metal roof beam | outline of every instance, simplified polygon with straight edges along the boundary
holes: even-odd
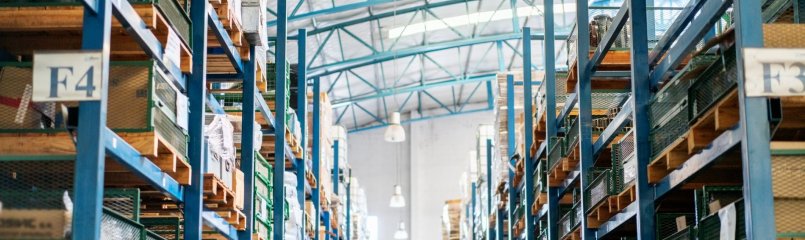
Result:
[[[334,99],[332,102],[333,108],[337,108],[357,102],[391,96],[399,94],[421,91],[424,90],[437,87],[450,86],[469,83],[489,81],[495,79],[497,75],[496,73],[486,73],[488,74],[483,74],[467,76],[458,79],[454,78],[432,81],[426,83],[422,85],[416,84],[409,86],[394,88],[389,88],[378,91],[377,93],[351,97],[352,98],[340,99]]]
[[[522,35],[518,33],[509,33],[503,34],[471,38],[432,44],[424,45],[398,50],[392,50],[381,52],[363,57],[359,57],[342,61],[309,68],[311,78],[319,77],[347,70],[384,62],[398,58],[402,58],[415,55],[472,45],[517,39]],[[533,39],[540,40],[544,40],[544,35],[541,33],[533,35]],[[562,40],[567,38],[567,35],[556,36],[556,40]]]
[[[287,18],[289,22],[308,19],[321,15],[325,15],[347,11],[367,7],[369,7],[380,4],[393,2],[393,0],[366,0],[366,1],[336,6],[330,8],[318,10],[313,11],[299,14],[293,14]],[[268,27],[277,26],[277,20],[272,20],[268,22]]]

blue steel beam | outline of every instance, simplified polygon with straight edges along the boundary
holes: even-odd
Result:
[[[279,220],[284,218],[284,211],[279,211],[279,209],[284,209],[284,201],[280,200],[285,198],[284,189],[284,180],[285,164],[285,160],[286,142],[285,134],[286,126],[285,117],[287,106],[286,105],[287,95],[285,87],[277,87],[275,101],[275,124],[274,128],[275,140],[275,160],[273,182],[275,183],[272,190],[273,198],[273,209],[278,209],[278,211],[273,211],[273,219]],[[287,0],[277,0],[277,34],[275,62],[277,67],[275,73],[275,86],[286,86],[286,70],[285,66],[287,62],[286,56],[287,46]],[[284,239],[285,227],[284,221],[274,221],[273,232],[273,239]]]
[[[487,199],[487,204],[486,204],[488,208],[486,214],[488,219],[491,215],[494,208],[492,204],[492,182],[492,161],[493,157],[492,156],[493,152],[492,139],[486,139],[486,173]],[[490,221],[486,221],[486,226],[487,232],[486,239],[491,240],[495,240],[497,235],[495,234],[495,230],[493,230],[493,226],[488,225]]]
[[[320,179],[321,143],[320,139],[321,135],[320,117],[321,109],[320,103],[321,94],[320,83],[319,79],[313,79],[313,107],[312,112],[313,116],[312,133],[312,171],[318,185],[312,191],[312,200],[315,208],[314,227],[314,240],[321,240],[319,235],[321,216],[320,191],[321,186],[318,179]]]
[[[546,109],[556,109],[556,89],[555,54],[546,54],[549,53],[555,53],[555,17],[553,13],[554,0],[544,0],[543,7],[545,14],[543,15],[545,36],[546,41],[543,41],[543,48],[545,53],[544,58],[545,75],[546,101]],[[547,191],[548,201],[545,208],[547,209],[548,235],[548,240],[558,240],[558,221],[559,217],[558,200],[558,188],[554,187],[549,187]],[[552,137],[556,136],[556,127],[557,120],[555,111],[546,111],[546,137],[543,149],[553,146],[555,140],[552,140]]]
[[[507,109],[507,150],[506,161],[504,161],[512,166],[516,165],[509,160],[515,153],[516,144],[515,139],[516,139],[515,112],[515,101],[514,78],[513,74],[506,75],[507,81],[506,87],[507,97],[506,101]],[[515,220],[514,215],[516,190],[513,182],[515,175],[513,169],[509,166],[507,166],[508,172],[508,201],[507,214],[509,219],[507,228],[508,230],[508,239],[513,240],[513,229]]]
[[[255,147],[254,136],[255,106],[255,98],[260,95],[256,95],[256,78],[257,62],[252,59],[244,64],[243,78],[242,103],[242,127],[241,138],[242,142],[241,147],[241,160],[240,169],[244,175],[243,189],[254,189],[255,167],[254,159]],[[243,199],[244,203],[243,213],[247,216],[254,216],[254,200],[254,191],[244,191]],[[246,226],[244,230],[238,232],[238,239],[251,239],[254,227],[253,217],[246,217]],[[255,45],[249,45],[250,55],[255,56]]]
[[[105,160],[104,131],[106,127],[106,114],[108,98],[108,88],[102,87],[100,101],[84,101],[79,103],[79,120],[78,133],[76,147],[77,151],[76,155],[73,194],[75,206],[73,214],[73,224],[72,229],[73,239],[99,239],[101,232],[100,228],[102,215]],[[102,65],[99,86],[108,86],[109,78],[109,69],[110,41],[112,6],[110,0],[98,0],[94,10],[89,7],[84,7],[83,22],[82,50],[97,51],[102,54]]]
[[[579,171],[578,175],[573,174],[573,180],[579,179],[579,187],[582,191],[588,187],[592,178],[588,177],[595,163],[593,156],[592,137],[592,71],[595,67],[606,52],[611,45],[617,35],[613,30],[619,30],[626,21],[625,16],[626,12],[631,12],[621,8],[615,20],[619,22],[613,22],[614,27],[607,32],[604,37],[605,42],[597,50],[593,57],[601,57],[598,59],[588,59],[590,39],[586,37],[579,37],[585,41],[579,40],[577,50],[578,61],[577,68],[578,74],[577,95],[579,111],[577,120],[579,127],[579,141],[578,146],[580,154]],[[582,239],[595,239],[594,230],[588,227],[590,224],[587,217],[582,217],[580,229]],[[586,2],[583,2],[583,13],[578,14],[578,23],[588,23],[589,19]],[[585,210],[591,208],[590,204],[591,202],[586,194],[582,194],[581,198],[581,207]],[[578,32],[579,36],[589,36],[589,28],[585,25],[580,25]],[[577,11],[581,11],[582,7],[579,7]]]
[[[299,126],[302,134],[300,140],[301,145],[305,148],[307,147],[307,79],[306,74],[307,68],[305,63],[306,57],[306,43],[307,38],[306,29],[298,29],[298,35],[301,38],[297,38],[298,49],[297,82],[297,86],[298,92],[296,101],[297,105],[297,118],[299,122]],[[295,159],[295,166],[297,178],[297,199],[301,207],[302,212],[306,212],[305,210],[306,186],[309,186],[305,176],[307,169],[306,158],[307,160],[306,151],[302,151],[302,157]],[[300,233],[303,236],[307,236],[305,228],[301,228]],[[304,226],[307,220],[303,218],[302,226]]]
[[[310,77],[317,77],[331,74],[355,68],[366,66],[400,58],[426,53],[444,50],[454,48],[499,41],[503,41],[515,39],[519,39],[521,35],[517,33],[506,33],[497,35],[469,38],[439,43],[418,46],[405,49],[395,50],[390,50],[370,55],[345,60],[333,63],[320,65],[315,67],[310,67]],[[541,40],[545,37],[541,34],[532,36],[537,40]]]
[[[240,55],[228,33],[225,29],[216,12],[214,8],[210,5],[211,6],[207,6],[208,12],[208,19],[209,23],[212,23],[211,28],[212,32],[213,32],[223,48],[225,55],[227,55],[233,66],[236,71],[241,74],[243,73],[243,63],[241,59]],[[205,71],[200,74],[206,73]],[[206,48],[204,51],[207,52]]]
[[[496,73],[491,73],[487,74],[481,74],[477,75],[463,76],[457,79],[452,78],[440,80],[430,81],[422,85],[418,84],[414,84],[407,86],[399,86],[396,88],[383,89],[375,94],[362,95],[344,99],[336,99],[332,101],[334,108],[344,107],[345,106],[357,102],[392,96],[405,93],[423,91],[432,88],[457,85],[462,84],[491,81],[495,79],[497,75]]]
[[[529,149],[533,143],[533,112],[532,105],[533,101],[532,76],[532,67],[523,67],[524,91],[523,97],[524,103],[525,128],[524,133],[525,147]],[[536,200],[534,191],[535,187],[534,177],[533,173],[536,169],[530,150],[524,150],[525,172],[525,205],[526,209],[530,209]],[[531,51],[531,29],[525,26],[522,33],[523,35],[523,66],[532,66]],[[526,240],[535,240],[537,232],[534,215],[530,210],[525,210],[525,236]]]
[[[651,160],[651,150],[649,134],[651,127],[649,121],[649,103],[651,96],[651,84],[649,80],[648,40],[647,36],[648,26],[645,0],[629,0],[632,37],[631,46],[631,69],[633,82],[631,81],[634,114],[633,116],[635,144],[635,157],[637,162],[636,179],[637,201],[633,204],[637,204],[636,216],[638,239],[643,240],[656,239],[654,192],[648,181],[648,166]]]
[[[287,21],[296,21],[303,20],[325,15],[337,13],[343,13],[343,12],[362,8],[369,7],[380,4],[393,2],[393,0],[366,0],[364,1],[341,5],[319,10],[298,14],[292,14],[288,16]],[[278,26],[280,24],[278,20],[274,20],[268,21],[268,27]],[[288,11],[286,10],[282,10],[280,4],[276,4],[278,5],[276,12],[279,17],[281,11]]]
[[[140,153],[111,130],[105,127],[103,142],[104,140],[105,150],[108,155],[115,158],[121,164],[143,179],[148,183],[174,200],[180,202],[184,200],[183,189],[176,180],[163,171],[151,161],[143,157]]]
[[[476,214],[477,188],[477,184],[474,180],[471,184],[471,214],[469,215],[468,216],[470,220],[471,224],[471,239],[478,239],[476,233],[477,226],[476,221]]]
[[[188,145],[188,162],[191,166],[191,185],[186,188],[184,194],[186,199],[183,210],[185,214],[184,226],[184,239],[201,239],[202,226],[203,174],[206,168],[205,161],[207,143],[204,134],[204,119],[206,91],[207,53],[208,12],[209,4],[205,1],[191,1],[190,17],[193,23],[191,27],[192,33],[191,37],[192,59],[194,63],[192,67],[193,72],[187,85],[187,93],[189,102]]]
[[[745,203],[746,235],[747,239],[772,239],[776,237],[774,202],[772,187],[772,181],[769,120],[766,115],[768,111],[767,98],[747,97],[745,90],[745,82],[744,49],[749,48],[764,48],[762,30],[761,6],[760,1],[752,0],[736,0],[734,15],[736,19],[735,35],[737,48],[737,76],[739,99],[741,132],[742,137],[741,146],[742,150],[743,194]]]

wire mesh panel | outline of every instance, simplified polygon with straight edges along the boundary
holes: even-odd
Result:
[[[706,217],[701,220],[698,225],[697,235],[699,240],[716,240],[720,239],[721,227],[721,220],[717,214],[713,214]],[[742,199],[735,202],[736,219],[735,228],[735,239],[739,240],[746,239],[745,224],[745,214],[744,203]]]
[[[716,103],[737,85],[737,74],[735,54],[735,48],[730,48],[724,53],[720,59],[716,61],[700,74],[689,89],[689,95],[691,121],[695,121],[698,117],[709,109],[712,105]]]
[[[139,61],[133,62],[118,61],[110,63],[108,94],[107,126],[118,132],[155,132],[180,154],[186,154],[187,137],[177,120],[184,109],[177,109],[177,102],[186,98],[172,83],[168,82],[152,61]],[[0,63],[0,85],[4,86],[0,91],[0,132],[23,133],[30,133],[34,132],[51,133],[67,132],[68,123],[78,111],[76,102],[50,103],[30,103],[30,89],[32,82],[32,66],[31,62],[21,63],[7,63]]]
[[[580,129],[580,125],[579,121],[575,118],[570,118],[566,121],[569,122],[564,126],[570,126],[566,131],[566,135],[565,140],[566,148],[565,146],[566,151],[564,151],[563,156],[567,156],[571,151],[579,142]]]
[[[146,218],[142,218],[140,221],[150,233],[153,233],[153,235],[157,235],[161,239],[177,240],[181,238],[182,223],[180,217],[150,217]]]
[[[587,199],[590,201],[588,205],[591,208],[586,210],[588,211],[603,201],[612,193],[611,179],[612,179],[611,173],[611,169],[604,168],[595,178],[591,181],[590,186],[587,190]]]
[[[691,225],[686,228],[682,230],[668,236],[664,238],[661,239],[665,240],[695,240],[696,238],[696,230],[695,226]]]
[[[553,146],[550,148],[550,152],[548,154],[548,164],[549,168],[547,169],[554,169],[560,161],[565,152],[564,147],[565,149],[564,138],[562,137],[552,137],[551,142]]]
[[[144,231],[143,226],[138,223],[118,214],[118,213],[108,209],[104,209],[101,221],[101,239],[106,240],[127,240],[140,239],[144,237]]]
[[[3,209],[41,209],[64,210],[65,206],[63,196],[65,191],[72,191],[74,174],[73,176],[74,161],[47,161],[19,160],[17,161],[0,161],[0,201],[3,205]]]
[[[657,235],[658,239],[664,239],[678,232],[677,218],[681,217],[685,217],[685,226],[692,226],[695,222],[695,218],[694,214],[690,213],[656,213],[656,221]]]

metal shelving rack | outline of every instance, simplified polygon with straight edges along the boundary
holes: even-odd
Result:
[[[170,78],[186,90],[189,101],[189,131],[188,161],[191,166],[191,184],[186,186],[181,185],[106,126],[106,109],[108,93],[103,92],[101,101],[81,102],[79,119],[81,123],[76,147],[73,228],[72,239],[100,239],[105,161],[108,155],[152,186],[181,205],[184,214],[183,239],[202,239],[202,224],[230,239],[252,239],[253,223],[253,191],[245,191],[243,211],[247,218],[246,228],[240,232],[214,212],[205,209],[202,202],[205,163],[204,114],[208,107],[212,112],[221,114],[225,112],[211,94],[207,93],[207,78],[216,79],[216,75],[207,75],[208,31],[214,33],[222,47],[214,51],[225,53],[244,84],[243,95],[243,122],[253,122],[258,111],[274,129],[273,134],[276,138],[276,158],[291,161],[300,179],[300,193],[304,193],[307,182],[305,178],[305,157],[298,159],[292,156],[285,135],[284,121],[274,121],[285,118],[285,111],[276,111],[276,118],[256,89],[256,61],[243,61],[233,42],[209,1],[192,1],[190,7],[190,18],[192,22],[192,73],[183,78],[177,67],[162,61],[162,46],[128,1],[86,0],[84,4],[82,50],[102,50],[105,63],[109,63],[112,20],[113,16],[125,27],[130,35]],[[299,37],[299,86],[302,93],[299,98],[302,115],[298,115],[302,128],[306,126],[306,113],[305,37]],[[278,0],[277,23],[278,30],[276,56],[285,56],[287,36],[287,25],[286,0]],[[254,151],[242,151],[241,169],[246,175],[244,179],[245,189],[253,189]],[[274,199],[284,199],[283,182],[285,167],[274,167]],[[319,95],[314,93],[313,132],[314,149],[319,149]],[[254,133],[253,124],[243,124],[242,149],[254,149],[254,138],[244,135]],[[285,109],[285,88],[277,88],[276,109]],[[274,239],[283,239],[284,221],[274,221]],[[274,219],[283,219],[283,201],[274,201]],[[285,68],[277,67],[277,86],[284,86]],[[107,87],[109,80],[108,66],[102,70],[102,84]],[[314,206],[319,209],[318,189],[313,187]],[[319,151],[313,151],[313,165],[319,166]],[[279,66],[285,65],[287,60],[283,57],[277,57],[276,61]],[[255,55],[255,44],[249,45],[250,55]],[[319,81],[314,81],[314,92],[320,91]],[[304,208],[305,194],[300,194],[300,203]],[[317,166],[313,170],[315,178],[319,177],[319,170]],[[299,30],[299,36],[306,36],[305,30]],[[302,143],[306,141],[304,129]]]
[[[595,159],[631,120],[634,128],[638,166],[636,189],[637,200],[596,229],[587,228],[589,223],[585,216],[581,221],[581,239],[596,239],[605,237],[631,219],[635,219],[637,239],[655,239],[655,202],[734,147],[740,145],[743,169],[744,201],[747,206],[746,219],[746,234],[749,239],[773,239],[775,235],[774,216],[771,186],[769,121],[765,115],[749,113],[767,112],[767,100],[763,98],[749,98],[744,95],[742,68],[742,59],[738,60],[738,87],[740,107],[740,124],[728,130],[715,139],[708,148],[690,158],[683,167],[672,172],[656,184],[649,184],[647,169],[650,159],[648,108],[651,93],[663,76],[676,67],[695,45],[705,37],[726,8],[733,5],[738,55],[746,47],[762,47],[761,11],[760,1],[750,0],[732,0],[706,1],[697,1],[685,8],[653,49],[649,51],[647,35],[648,30],[646,1],[626,0],[605,36],[591,58],[587,58],[590,44],[587,37],[578,37],[577,57],[578,84],[575,94],[570,95],[558,117],[552,109],[556,109],[555,68],[555,58],[553,54],[545,54],[545,76],[547,124],[545,142],[536,148],[538,153],[531,157],[526,150],[526,163],[532,163],[546,151],[562,126],[562,121],[577,104],[581,126],[580,161],[578,169],[567,176],[560,187],[548,188],[548,202],[536,216],[525,216],[547,220],[548,239],[557,239],[558,201],[571,188],[589,186],[587,177],[592,170]],[[596,141],[592,142],[591,78],[621,30],[627,23],[632,34],[631,57],[631,96]],[[544,14],[545,30],[544,52],[554,52],[554,20],[551,7],[547,7]],[[576,5],[577,22],[585,26],[589,19],[587,1]],[[530,49],[528,29],[524,29],[524,63],[530,63]],[[578,36],[589,36],[589,28],[580,26]],[[585,210],[589,207],[586,195],[582,194],[581,203]],[[524,132],[527,140],[534,139],[533,130]],[[526,182],[532,182],[530,170],[525,173]],[[528,221],[526,229],[535,226],[536,221]],[[544,0],[545,6],[553,6],[553,0]],[[535,239],[531,231],[523,239]],[[525,86],[531,85],[530,79],[525,77]],[[534,96],[527,92],[526,103]],[[532,117],[527,117],[526,126],[530,126]],[[523,75],[530,76],[530,69],[526,69]],[[526,112],[531,109],[526,104]],[[521,239],[517,236],[508,239]],[[511,94],[508,101],[513,102]]]

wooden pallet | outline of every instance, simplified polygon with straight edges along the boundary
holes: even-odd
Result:
[[[24,56],[25,60],[35,51],[58,50],[76,50],[81,49],[84,6],[39,6],[37,7],[0,7],[0,25],[0,49],[4,49],[13,55]],[[112,60],[145,60],[150,58],[139,44],[128,34],[123,26],[116,18],[112,18],[111,42],[110,51]],[[166,19],[156,7],[150,4],[131,4],[134,9],[142,19],[147,27],[162,45],[166,46],[169,34],[177,35]],[[192,73],[192,58],[190,48],[182,41],[180,51],[181,63],[179,67],[184,73]],[[18,44],[22,42],[26,44]]]
[[[614,196],[609,196],[604,200],[597,205],[592,208],[587,215],[588,228],[598,228],[602,224],[607,221],[618,212],[614,210],[617,208],[617,198]]]
[[[190,184],[191,173],[190,166],[185,160],[185,155],[179,153],[169,144],[160,137],[154,130],[150,132],[132,133],[117,133],[122,138],[143,156],[148,158],[164,172],[168,174],[172,177],[179,183],[185,185]],[[0,136],[0,155],[11,156],[33,156],[76,155],[76,147],[71,136],[67,133],[2,133]]]
[[[551,187],[556,187],[560,186],[570,172],[574,170],[579,163],[580,158],[578,144],[575,144],[571,151],[567,156],[563,156],[559,161],[560,161],[553,169],[548,170],[548,185]]]
[[[225,186],[223,182],[214,175],[210,173],[204,174],[204,185],[203,189],[204,197],[204,205],[209,209],[214,211],[232,225],[241,230],[245,229],[246,217],[240,210],[235,207],[235,199],[234,192]]]
[[[700,116],[689,130],[678,139],[672,143],[648,165],[648,173],[649,183],[657,183],[670,173],[686,162],[689,158],[705,148],[714,140],[724,132],[739,123],[740,119],[739,114],[738,97],[737,90],[733,90],[719,101],[709,110]]]
[[[179,182],[180,184],[189,185],[191,180],[192,173],[190,164],[186,160],[185,154],[181,153],[164,139],[157,131],[139,133],[123,132],[117,134],[139,152],[141,155],[150,159],[161,169]]]
[[[619,194],[615,196],[615,213],[619,212],[627,207],[637,199],[636,190],[636,186],[637,185],[633,184],[629,187],[628,187],[620,193]]]
[[[560,239],[564,240],[581,240],[581,233],[580,231],[581,227],[576,227],[573,231],[567,234]]]
[[[600,71],[630,70],[631,66],[631,52],[628,50],[610,50],[601,62],[597,69]],[[630,86],[630,79],[616,79],[618,80],[609,79],[591,78],[592,89],[628,89]],[[576,85],[578,81],[578,77],[576,69],[577,63],[577,59],[574,59],[569,68],[566,87],[565,91],[569,93],[575,92]],[[589,56],[592,57],[594,53],[592,50]]]

